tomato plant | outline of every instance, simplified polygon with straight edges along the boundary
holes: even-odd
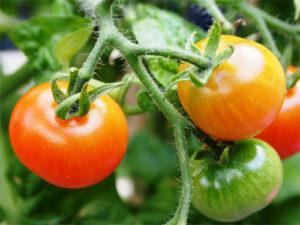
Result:
[[[286,158],[294,154],[300,150],[300,82],[298,81],[296,85],[286,93],[284,103],[278,116],[272,124],[266,129],[256,137],[266,141],[274,147],[282,159]],[[289,66],[288,75],[296,72],[297,68]]]
[[[197,127],[201,129],[205,132],[217,138],[227,140],[238,140],[250,137],[258,133],[271,124],[279,112],[283,102],[285,91],[285,81],[283,69],[277,59],[267,48],[252,41],[232,36],[226,36],[222,35],[219,51],[222,51],[229,44],[233,45],[235,49],[233,54],[230,59],[215,69],[211,78],[207,85],[203,87],[195,87],[191,81],[181,82],[178,85],[178,93],[183,106]],[[196,45],[203,50],[207,43],[207,38]],[[180,71],[185,69],[190,66],[186,64],[181,64]]]
[[[10,122],[9,132],[11,143],[16,154],[21,162],[30,170],[45,180],[57,186],[68,188],[81,188],[90,186],[102,180],[111,174],[120,162],[125,154],[128,141],[128,129],[126,119],[122,111],[116,102],[110,97],[106,95],[98,99],[92,104],[90,112],[87,116],[67,120],[63,120],[56,118],[55,109],[57,105],[53,99],[50,87],[50,83],[44,83],[33,88],[20,99],[13,111]],[[59,84],[66,89],[66,83]]]
[[[272,147],[260,140],[248,138],[256,135],[272,123],[277,116],[283,103],[286,90],[291,88],[300,76],[298,72],[285,80],[284,73],[288,65],[299,65],[300,26],[298,22],[300,4],[295,0],[295,14],[291,13],[292,1],[266,3],[260,0],[250,2],[245,0],[234,1],[212,0],[199,1],[185,0],[155,1],[151,0],[137,1],[97,0],[62,0],[27,2],[20,0],[11,0],[6,4],[0,4],[0,49],[11,41],[15,46],[14,50],[19,56],[23,52],[27,59],[23,66],[11,74],[6,71],[6,63],[0,66],[1,127],[0,132],[0,224],[131,224],[135,225],[152,224],[180,225],[193,224],[216,224],[213,220],[229,222],[236,224],[294,224],[299,221],[299,171],[298,154],[283,162],[284,176],[282,189],[278,192],[282,179],[281,161]],[[199,212],[189,213],[191,202]],[[11,54],[0,52],[1,61]],[[17,56],[7,62],[16,65]],[[284,127],[292,128],[296,124],[289,122]],[[177,205],[173,218],[167,218]],[[128,126],[131,138],[128,143]],[[124,113],[128,118],[128,125]]]
[[[240,220],[256,211],[260,210],[272,201],[279,191],[282,181],[282,166],[279,157],[273,148],[263,141],[256,139],[246,139],[248,140],[238,141],[234,147],[229,152],[225,160],[216,160],[206,152],[199,152],[200,157],[192,159],[191,164],[191,170],[195,171],[199,170],[193,179],[195,189],[192,202],[196,209],[208,217],[219,221],[230,222]]]

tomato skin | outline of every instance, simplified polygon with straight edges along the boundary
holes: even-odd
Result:
[[[281,186],[283,174],[281,161],[275,150],[269,144],[257,139],[248,139],[236,142],[236,145],[229,154],[229,161],[224,164],[212,159],[197,160],[191,161],[191,171],[194,171],[200,165],[204,165],[202,170],[197,176],[193,178],[194,186],[194,193],[192,201],[195,208],[201,213],[210,218],[218,221],[229,222],[238,221],[263,208],[271,202],[277,194]]]
[[[84,188],[99,182],[111,174],[119,164],[125,154],[128,142],[128,128],[126,119],[121,109],[113,99],[107,95],[103,96],[92,103],[91,109],[87,116],[77,118],[73,118],[65,121],[57,118],[54,111],[57,106],[53,99],[50,87],[50,83],[44,83],[33,88],[20,99],[15,107],[11,116],[9,128],[9,133],[12,146],[19,160],[31,171],[53,185],[66,188]],[[60,82],[59,86],[66,90],[67,85],[65,82]]]
[[[256,137],[265,141],[272,145],[278,153],[282,159],[284,159],[300,151],[300,81],[298,81],[294,87],[288,91],[285,97],[284,103],[280,112],[278,116],[272,124],[266,129]],[[297,68],[290,66],[288,70],[288,74],[292,74],[296,72]]]
[[[281,65],[273,53],[263,46],[255,42],[240,38],[228,35],[222,35],[220,45],[218,51],[224,50],[229,44],[233,45],[235,49],[233,55],[224,63],[215,69],[209,82],[204,87],[195,87],[191,81],[186,81],[178,83],[178,93],[182,105],[196,126],[208,134],[217,138],[231,141],[240,140],[254,136],[271,124],[278,114],[283,102],[286,90],[285,83],[285,76]],[[207,38],[196,44],[203,51],[207,43]],[[179,71],[190,67],[190,64],[181,64]]]

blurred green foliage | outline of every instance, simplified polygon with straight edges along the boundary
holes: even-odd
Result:
[[[14,154],[9,142],[8,133],[8,122],[13,106],[25,90],[19,88],[28,82],[32,85],[43,82],[48,81],[53,73],[63,69],[63,65],[80,66],[91,48],[95,42],[91,28],[83,34],[80,30],[89,28],[92,20],[81,17],[83,13],[75,1],[59,0],[55,1],[11,0],[0,5],[0,9],[10,15],[19,15],[23,10],[35,16],[13,28],[9,35],[14,44],[26,54],[30,65],[21,73],[33,74],[27,81],[23,80],[7,94],[1,97],[0,117],[1,121],[0,138],[0,224],[160,224],[166,221],[176,209],[180,192],[179,168],[175,149],[169,137],[166,121],[161,119],[157,112],[151,122],[151,127],[132,135],[126,156],[116,172],[104,181],[90,188],[75,190],[63,189],[50,185],[27,170],[18,160]],[[184,4],[173,0],[167,1],[150,1],[160,6],[177,11],[177,14],[145,4],[138,4],[134,9],[135,16],[126,24],[119,24],[131,30],[138,42],[146,44],[161,44],[184,47],[185,39],[196,29],[204,37],[204,32],[178,15],[184,12],[183,8]],[[278,196],[272,204],[263,210],[235,224],[300,224],[300,153],[283,161],[284,171],[284,182]],[[115,81],[121,76],[124,61],[118,58],[114,64],[109,64],[109,55],[113,49],[107,49],[106,53],[101,56],[102,64],[96,69],[95,78],[106,81]],[[177,72],[178,62],[157,57],[147,57],[149,68],[157,80],[163,84],[168,80],[169,76]],[[121,199],[116,188],[117,180],[125,176],[133,183],[139,202]],[[188,223],[195,224],[220,224],[201,215],[192,207]],[[260,5],[265,9],[283,15],[287,15],[281,1],[266,1]],[[75,52],[72,44],[66,45],[63,52],[56,52],[57,44],[67,39],[79,40],[77,35],[82,35],[79,39],[84,41],[78,45],[84,49],[77,48]],[[190,155],[202,145],[194,137],[189,137],[188,142]],[[1,83],[9,85],[1,74]],[[239,32],[248,33],[247,29],[254,29],[250,26]],[[161,132],[153,132],[153,127]],[[47,11],[47,15],[40,15]]]

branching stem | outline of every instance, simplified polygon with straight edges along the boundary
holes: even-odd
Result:
[[[217,5],[215,1],[216,0],[204,0],[206,1],[200,0],[195,0],[197,4],[204,5],[204,6],[207,10],[222,26],[224,32],[230,34],[232,34],[233,30],[233,26],[230,21],[227,20]]]

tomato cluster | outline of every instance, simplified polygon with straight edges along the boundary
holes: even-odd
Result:
[[[50,183],[65,188],[83,188],[94,184],[102,180],[112,173],[121,161],[126,151],[128,140],[128,128],[125,116],[118,104],[110,97],[106,95],[99,98],[92,103],[91,110],[87,116],[65,120],[58,119],[55,114],[55,109],[57,105],[53,99],[50,87],[50,83],[45,83],[33,88],[21,98],[15,107],[11,117],[9,131],[12,146],[16,154],[22,163],[31,171]],[[67,83],[59,83],[63,90],[67,88]]]
[[[182,105],[196,126],[215,138],[228,141],[235,141],[235,143],[218,155],[215,151],[201,151],[191,159],[191,171],[195,188],[192,201],[195,208],[208,217],[221,221],[234,221],[239,220],[261,209],[271,202],[278,192],[282,181],[282,166],[279,156],[270,145],[261,140],[251,138],[259,133],[267,127],[258,137],[270,143],[279,153],[282,158],[289,156],[300,149],[300,82],[286,94],[286,82],[284,72],[277,58],[265,47],[255,42],[228,35],[222,35],[218,51],[220,53],[230,45],[234,46],[234,53],[229,59],[214,70],[208,83],[202,87],[195,87],[191,80],[178,83],[178,94]],[[50,183],[60,187],[69,188],[81,188],[90,186],[102,180],[111,174],[121,161],[126,151],[128,140],[128,128],[125,116],[118,104],[109,96],[105,95],[95,100],[92,104],[88,115],[63,121],[55,116],[56,104],[51,93],[50,82],[35,87],[22,97],[15,107],[10,120],[9,132],[12,146],[19,159],[28,169]],[[203,52],[209,39],[204,39],[196,45]],[[68,89],[66,82],[59,82],[59,86],[64,90]],[[189,68],[190,64],[185,63],[180,66],[180,71]],[[148,103],[142,102],[143,108],[147,108]],[[146,94],[149,100],[151,104],[151,98]]]
[[[281,157],[285,157],[299,150],[300,138],[300,107],[299,94],[297,90],[298,86],[288,92],[283,108],[281,109],[286,92],[286,82],[283,68],[273,53],[263,46],[255,42],[228,35],[222,35],[218,51],[223,51],[229,44],[234,46],[234,53],[228,60],[215,69],[208,83],[202,87],[197,87],[190,81],[185,81],[178,83],[178,94],[183,107],[196,126],[208,134],[218,139],[229,141],[236,141],[233,147],[228,152],[224,152],[226,160],[222,162],[222,158],[213,156],[206,151],[199,151],[200,157],[191,159],[191,169],[195,188],[192,201],[195,208],[208,217],[220,221],[230,222],[239,220],[263,208],[272,201],[279,191],[282,181],[282,168],[280,158],[274,149],[266,143],[257,139],[246,139],[253,137],[269,126],[263,133],[257,136],[267,141],[276,148]],[[209,39],[205,39],[196,44],[198,48],[204,51]],[[192,65],[184,62],[180,67],[179,72],[188,68]],[[281,112],[279,116],[274,123],[270,125]]]

